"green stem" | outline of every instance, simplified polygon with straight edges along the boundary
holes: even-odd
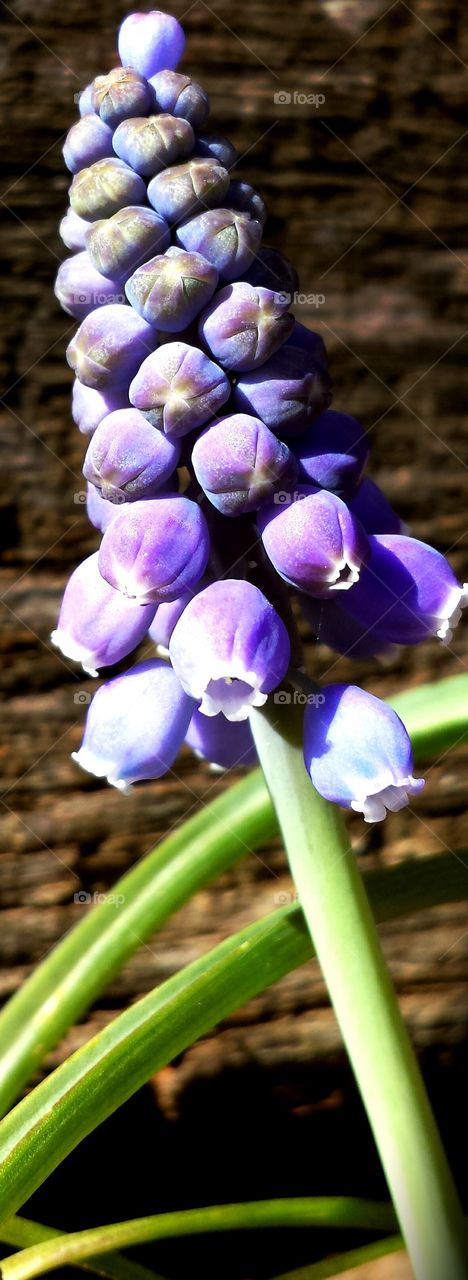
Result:
[[[468,1273],[468,1246],[466,1229],[453,1180],[385,963],[364,885],[338,808],[322,800],[312,787],[304,766],[302,752],[302,716],[296,706],[268,706],[252,714],[251,723],[259,757],[278,816],[296,887],[370,1122],[417,1280],[466,1280]]]
[[[115,1248],[129,1247],[157,1240],[217,1232],[266,1228],[329,1227],[385,1231],[392,1228],[395,1220],[391,1206],[370,1201],[340,1197],[282,1199],[206,1207],[162,1214],[108,1225],[57,1237],[26,1249],[0,1263],[2,1280],[26,1280],[57,1268]]]
[[[392,1236],[345,1252],[277,1276],[274,1280],[327,1280],[335,1277],[354,1268],[361,1267],[382,1257],[404,1250],[404,1243],[401,1236]]]
[[[202,887],[231,867],[239,858],[269,839],[276,830],[276,821],[263,780],[257,771],[236,784],[234,809],[232,792],[228,789],[162,842],[116,884],[105,902],[85,912],[79,924],[69,932],[31,975],[0,1014],[0,1116],[7,1111],[48,1051],[83,1013],[139,946],[145,943],[164,922]]]
[[[164,1280],[163,1277],[143,1266],[116,1253],[110,1253],[98,1259],[77,1260],[76,1265],[85,1272],[101,1277],[105,1280]],[[63,1237],[61,1231],[22,1217],[18,1215],[7,1220],[0,1227],[0,1241],[24,1249]]]

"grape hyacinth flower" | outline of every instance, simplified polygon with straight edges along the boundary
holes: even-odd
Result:
[[[185,589],[195,587],[205,570],[209,552],[209,534],[204,516],[198,505],[183,496],[165,496],[146,502],[142,500],[122,506],[104,533],[99,553],[99,569],[105,580],[125,595],[143,603],[175,599]]]
[[[246,720],[251,706],[261,706],[266,702],[267,696],[285,675],[290,659],[290,643],[286,627],[274,608],[257,587],[246,581],[227,579],[212,583],[197,595],[186,607],[172,633],[169,646],[170,659],[183,687],[200,705],[201,713],[215,717],[220,711],[231,721]]]
[[[153,620],[156,609],[156,603],[141,605],[134,600],[127,599],[106,582],[99,571],[97,551],[83,562],[72,575],[66,587],[57,627],[51,636],[52,643],[67,657],[81,663],[83,670],[96,677],[99,668],[113,665],[133,651],[147,633]]]
[[[100,687],[90,706],[82,746],[72,757],[82,768],[98,777],[105,777],[109,783],[125,793],[135,781],[160,777],[170,768],[184,740],[195,704],[184,692],[173,670],[167,663],[154,659],[142,663]]]
[[[71,416],[89,442],[84,465],[89,520],[102,535],[100,548],[77,569],[67,588],[54,640],[67,656],[93,671],[130,655],[146,635],[164,657],[130,670],[104,686],[92,703],[78,763],[123,788],[137,778],[157,777],[171,766],[182,742],[220,768],[256,761],[249,721],[251,707],[261,707],[283,680],[299,646],[287,595],[295,596],[316,640],[352,657],[383,656],[396,644],[416,644],[435,634],[447,642],[468,595],[441,554],[408,535],[383,493],[366,474],[370,443],[364,426],[348,413],[330,408],[332,389],[323,337],[295,319],[290,309],[298,297],[299,281],[294,267],[278,249],[261,243],[267,210],[261,195],[235,169],[236,151],[229,140],[205,128],[210,105],[204,88],[178,68],[186,38],[174,16],[153,11],[127,15],[119,31],[120,66],[94,79],[79,96],[79,118],[67,135],[63,154],[71,175],[69,205],[59,231],[70,253],[57,275],[56,293],[63,307],[81,323],[66,352],[75,375]],[[403,803],[423,785],[414,780],[407,735],[396,715],[377,699],[350,685],[326,688],[324,703],[306,707],[305,758],[314,785],[323,795],[376,821]]]
[[[395,813],[408,803],[410,796],[418,794],[424,786],[424,780],[413,777],[413,761],[410,739],[402,722],[394,710],[380,700],[357,686],[336,684],[323,687],[321,700],[308,703],[305,714],[304,741],[304,761],[313,783],[322,796],[346,808],[362,813],[367,823],[385,819],[387,809]]]
[[[165,482],[176,471],[180,455],[180,444],[154,429],[137,409],[120,409],[106,416],[97,427],[89,444],[83,467],[83,473],[86,479],[97,487],[102,497],[112,502],[130,501],[154,496]]]

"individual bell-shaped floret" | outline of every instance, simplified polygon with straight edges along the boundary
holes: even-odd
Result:
[[[248,214],[225,208],[208,210],[191,218],[178,227],[176,234],[177,243],[187,250],[200,252],[216,267],[222,279],[228,281],[237,278],[247,270],[253,260],[261,241],[262,229],[261,223]]]
[[[206,760],[211,764],[221,769],[245,768],[257,764],[258,760],[249,721],[228,722],[222,713],[212,717],[202,714],[197,708],[193,714],[185,739],[186,743],[198,758]]]
[[[63,149],[63,155],[67,168],[74,174],[84,167],[88,167],[97,161],[113,155],[112,129],[92,111],[81,119],[71,127],[67,135]]]
[[[209,100],[205,90],[188,76],[167,69],[163,69],[150,78],[156,104],[158,110],[188,120],[194,129],[202,127],[209,115]]]
[[[200,703],[200,712],[211,717],[223,712],[228,720],[246,720],[252,706],[261,706],[286,673],[290,658],[290,643],[287,629],[275,609],[258,588],[249,582],[235,579],[224,579],[213,583],[200,592],[186,607],[172,633],[169,647],[171,662],[186,692]]]
[[[111,389],[100,391],[86,386],[76,377],[72,389],[72,405],[71,410],[73,420],[83,434],[91,435],[103,418],[117,410],[129,407],[128,395],[125,389],[115,391]]]
[[[115,153],[138,173],[144,176],[151,177],[170,165],[185,158],[192,153],[195,139],[192,127],[188,121],[177,118],[169,114],[160,114],[134,118],[124,121],[116,130],[113,137],[113,145]]]
[[[92,484],[88,482],[86,488],[86,508],[87,516],[91,524],[98,530],[103,533],[116,516],[119,509],[118,505],[110,502],[103,498],[97,488]]]
[[[194,149],[194,154],[202,156],[211,156],[216,159],[227,169],[231,169],[236,162],[237,158],[237,151],[233,144],[223,136],[214,134],[202,134],[197,136]]]
[[[144,361],[130,385],[129,396],[131,403],[143,412],[150,422],[170,436],[182,436],[202,425],[215,415],[230,395],[230,385],[225,373],[200,350],[182,342],[170,342],[165,344]]]
[[[314,786],[322,797],[346,808],[362,813],[367,823],[385,819],[387,809],[395,813],[409,803],[410,797],[419,793],[424,785],[424,780],[413,777],[413,760],[410,740],[404,725],[394,710],[375,696],[356,686],[338,684],[326,686],[307,704],[304,721],[304,761]]]
[[[285,295],[285,300],[291,305],[294,301],[295,295],[298,289],[299,282],[297,274],[292,264],[276,249],[263,245],[259,249],[252,264],[247,272],[243,272],[244,279],[255,287],[261,287],[268,288],[275,292],[279,292]]]
[[[429,545],[408,536],[395,534],[369,535],[370,556],[360,580],[348,595],[346,607],[358,621],[368,627],[377,627],[380,635],[395,644],[417,644],[432,634],[449,643],[452,633],[460,618],[462,609],[468,602],[468,584],[460,585],[445,557]]]
[[[258,523],[266,553],[277,571],[285,580],[302,591],[318,596],[325,596],[338,590],[348,592],[358,580],[362,565],[369,556],[368,539],[360,523],[352,516],[344,502],[334,494],[308,485],[298,485],[293,495],[280,494],[283,504],[273,503],[259,512]]]
[[[188,327],[211,298],[218,282],[218,272],[201,254],[185,252],[176,246],[172,246],[165,253],[157,256],[140,266],[127,282],[125,288],[126,295],[133,308],[147,321],[163,332],[175,333],[181,332]]]
[[[370,450],[367,436],[362,424],[350,415],[332,410],[328,410],[321,414],[307,431],[296,439],[293,444],[293,451],[299,465],[299,478],[305,483],[312,483],[346,496],[354,491],[358,485],[367,462]],[[354,513],[359,516],[359,510]]]
[[[378,534],[383,533],[402,534],[407,532],[407,528],[392,507],[385,495],[377,484],[370,477],[365,477],[361,482],[358,488],[347,501],[349,508],[361,522],[367,533]]]
[[[96,77],[93,83],[93,106],[95,111],[110,128],[114,129],[124,120],[134,116],[142,117],[152,109],[153,97],[148,80],[132,67],[118,66],[105,75]]]
[[[174,69],[181,59],[185,45],[185,35],[182,27],[175,17],[170,14],[158,11],[130,13],[121,24],[118,36],[118,52],[123,66],[134,68],[147,78],[166,68]]]
[[[149,257],[158,253],[163,253],[170,243],[170,233],[166,221],[157,213],[147,207],[130,205],[118,210],[112,217],[94,222],[89,229],[86,241],[88,254],[96,269],[104,275],[124,282],[137,267]]]
[[[74,212],[87,221],[92,222],[102,218],[107,218],[126,205],[140,205],[146,202],[146,187],[141,177],[122,161],[114,157],[101,160],[76,174],[70,188],[70,202]]]
[[[384,662],[392,657],[398,651],[397,646],[390,645],[385,635],[380,634],[378,626],[369,628],[352,616],[346,607],[347,595],[342,593],[338,596],[336,592],[324,599],[300,593],[299,604],[303,615],[317,643],[326,645],[331,649],[354,660],[378,657]]]
[[[267,218],[267,209],[264,200],[256,190],[248,183],[235,179],[230,182],[225,202],[227,206],[236,210],[247,213],[253,218],[259,221],[263,227]]]
[[[234,403],[239,410],[260,417],[274,431],[280,435],[293,435],[302,433],[323,410],[327,408],[331,400],[331,384],[328,375],[305,351],[284,345],[260,368],[248,373],[243,373],[233,389]]]
[[[148,188],[148,199],[153,208],[170,223],[179,222],[189,217],[201,208],[218,204],[223,200],[229,185],[229,174],[218,161],[212,158],[195,157],[185,163],[167,168],[151,179]]]
[[[282,442],[258,419],[240,413],[212,422],[196,439],[192,453],[192,464],[196,477],[213,506],[225,516],[236,516],[257,510],[265,503],[271,501],[276,493],[291,492],[297,479],[297,466],[289,448]]]
[[[109,304],[91,312],[86,316],[68,347],[66,354],[68,362],[84,385],[100,390],[119,390],[126,388],[147,354],[153,351],[157,344],[157,333],[130,306],[119,304]]]
[[[218,292],[208,308],[200,315],[199,332],[214,358],[226,369],[238,371],[251,370],[265,363],[284,342],[293,328],[294,318],[287,310],[288,304],[280,295],[262,287],[255,288],[246,282],[237,282],[227,286]]]
[[[95,267],[87,251],[83,251],[63,261],[59,267],[54,288],[55,295],[63,309],[81,322],[94,309],[113,303],[125,303],[125,297],[119,280],[107,278]]]
[[[116,411],[103,419],[92,436],[83,465],[83,473],[86,479],[96,486],[103,498],[113,502],[132,501],[153,496],[177,468],[180,455],[180,445],[156,431],[138,410],[129,408]]]
[[[205,570],[209,553],[209,536],[206,521],[199,506],[184,496],[166,496],[127,504],[121,507],[104,534],[99,554],[99,569],[106,580],[125,595],[143,602],[170,600],[177,598],[184,590],[194,588]]]
[[[78,103],[80,118],[95,111],[94,102],[94,81],[88,84],[79,96]]]
[[[71,576],[66,587],[61,607],[57,628],[51,635],[51,641],[65,657],[81,663],[83,669],[93,676],[97,676],[99,669],[117,663],[133,651],[148,632],[156,610],[156,604],[140,604],[126,598],[107,583],[99,572],[98,563],[99,553],[96,552],[81,563]]]
[[[172,669],[167,663],[154,659],[140,664],[101,686],[92,701],[88,713],[82,747],[72,757],[82,768],[98,777],[105,777],[109,783],[126,793],[133,782],[160,777],[170,768],[183,742],[194,708],[193,702],[183,691]]]
[[[62,240],[66,247],[74,251],[80,251],[86,249],[86,235],[89,229],[89,221],[78,216],[70,206],[60,223],[59,232]]]

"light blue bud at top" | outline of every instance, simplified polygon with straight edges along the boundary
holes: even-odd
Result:
[[[320,490],[308,485],[299,485],[292,495],[281,494],[284,505],[273,504],[259,511],[258,523],[266,553],[279,574],[290,584],[311,595],[326,596],[331,592],[349,590],[358,580],[363,562],[369,557],[369,543],[363,528],[340,498],[326,490]]]
[[[328,410],[320,415],[309,429],[294,442],[293,451],[298,462],[300,479],[306,483],[313,483],[342,495],[353,493],[359,483],[370,453],[367,435],[361,423],[348,414]],[[358,509],[354,512],[360,518]]]
[[[430,546],[412,537],[392,534],[369,535],[370,557],[360,580],[348,595],[345,607],[365,626],[378,628],[379,635],[396,644],[416,644],[433,634],[448,643],[460,618],[462,609],[468,602],[468,584],[460,585],[445,557]]]
[[[197,757],[208,761],[219,769],[245,768],[257,764],[258,760],[250,726],[248,719],[235,722],[228,722],[223,714],[210,717],[195,709],[186,736],[185,741]]]
[[[149,325],[128,306],[120,304],[110,304],[92,311],[86,316],[68,347],[66,353],[67,361],[85,385],[100,390],[125,390],[148,352],[153,351],[157,344],[157,335],[154,329]]]
[[[127,793],[132,783],[161,776],[171,767],[184,739],[194,707],[192,700],[184,693],[172,669],[167,663],[155,659],[146,661],[101,686],[92,701],[88,713],[82,747],[72,757],[82,768],[98,777],[105,777],[109,783]]]
[[[234,179],[230,183],[225,202],[227,206],[236,210],[247,213],[254,219],[258,220],[263,227],[267,218],[267,210],[265,202],[258,192],[248,183]]]
[[[51,640],[64,656],[81,664],[84,670],[93,676],[97,676],[99,669],[117,663],[133,651],[146,635],[155,613],[156,604],[141,605],[124,597],[103,579],[98,567],[98,553],[96,552],[81,563],[71,576],[66,587],[61,607],[57,628],[51,635]]]
[[[247,271],[254,258],[260,244],[262,232],[261,223],[247,214],[226,208],[208,210],[186,221],[176,231],[176,242],[189,251],[198,251],[216,267],[222,280],[229,281],[239,277]]]
[[[258,369],[241,375],[233,390],[234,403],[239,410],[259,417],[278,435],[293,435],[302,433],[324,409],[328,408],[332,396],[330,379],[321,367],[313,361],[306,351],[291,347],[286,344]]]
[[[306,707],[304,722],[304,761],[314,786],[322,797],[346,808],[362,813],[367,823],[383,820],[387,811],[396,812],[408,804],[410,797],[419,793],[424,785],[424,780],[414,778],[411,743],[404,725],[393,709],[376,697],[357,686],[339,684],[325,686]]]
[[[103,218],[107,218],[126,205],[140,205],[146,202],[146,187],[141,177],[122,161],[114,157],[101,160],[76,174],[71,185],[69,195],[72,208],[80,217],[90,222]]]
[[[218,292],[208,308],[200,315],[199,332],[214,358],[226,369],[240,371],[253,369],[263,364],[284,342],[293,328],[294,318],[287,310],[288,304],[280,295],[262,287],[255,288],[246,282],[237,282],[227,286]]]
[[[312,361],[328,372],[328,358],[325,345],[322,336],[296,321],[292,333],[287,341],[286,346],[301,350],[307,352]]]
[[[223,136],[214,134],[202,134],[197,136],[194,151],[194,155],[207,156],[211,156],[216,159],[227,169],[232,168],[237,159],[237,151],[233,144]]]
[[[180,445],[154,429],[138,410],[129,408],[116,411],[103,419],[92,436],[83,465],[83,473],[86,479],[96,486],[103,498],[113,502],[131,501],[153,496],[176,469],[180,455]]]
[[[230,385],[225,373],[200,350],[180,341],[163,344],[158,351],[144,361],[130,385],[129,394],[131,403],[142,411],[151,423],[171,436],[179,437],[202,425],[215,415],[230,395]]]
[[[287,445],[283,443],[258,419],[240,413],[213,422],[197,437],[192,452],[192,464],[197,479],[213,506],[224,515],[233,517],[254,511],[273,498],[276,491],[291,493],[297,478],[297,465]]]
[[[253,262],[248,271],[243,273],[244,279],[255,287],[263,287],[285,295],[285,300],[291,305],[294,301],[299,283],[298,277],[294,267],[279,251],[263,244],[259,249]]]
[[[148,113],[151,109],[153,101],[152,91],[146,78],[130,67],[118,66],[105,75],[96,77],[93,83],[93,103],[94,109],[105,123],[114,129],[125,119],[135,116],[139,117]]]
[[[188,121],[166,114],[160,114],[126,120],[119,125],[113,136],[113,145],[115,153],[139,174],[150,177],[158,173],[166,167],[190,155],[194,146],[194,135],[192,127]]]
[[[185,34],[178,20],[170,14],[158,11],[151,11],[147,13],[134,12],[126,17],[120,27],[118,37],[118,51],[123,66],[134,68],[147,78],[164,69],[175,69],[182,57],[185,45]]]
[[[99,160],[113,155],[112,130],[93,111],[81,117],[79,121],[71,127],[67,135],[63,149],[63,156],[67,167],[73,174]]]
[[[228,720],[239,721],[248,717],[251,706],[261,706],[286,673],[290,658],[290,641],[285,625],[273,607],[258,588],[247,581],[224,579],[213,583],[200,592],[187,606],[172,633],[169,648],[171,661],[184,689],[200,703],[200,711],[207,716],[215,716],[222,712]]]
[[[195,587],[206,567],[209,553],[209,536],[206,521],[198,505],[183,496],[166,496],[127,504],[120,508],[104,534],[99,554],[99,568],[104,578],[125,595],[145,603],[176,599],[183,591]]]
[[[128,300],[137,312],[147,321],[163,332],[175,333],[181,332],[188,327],[211,298],[218,282],[218,271],[200,254],[186,252],[176,246],[172,246],[167,251],[142,264],[126,283],[125,290]]]
[[[95,222],[89,228],[86,241],[89,256],[96,269],[105,276],[124,282],[140,264],[153,254],[163,253],[170,243],[170,233],[166,222],[159,214],[143,206],[127,206],[118,211],[109,218]]]
[[[86,234],[89,229],[89,222],[76,214],[73,209],[69,208],[60,223],[59,230],[60,236],[66,247],[75,251],[85,250],[86,246]]]
[[[97,269],[91,261],[88,252],[84,251],[64,260],[59,267],[54,286],[54,293],[63,309],[81,322],[92,310],[110,303],[125,303],[125,295],[118,280],[107,278]]]
[[[188,76],[173,71],[163,69],[149,79],[154,93],[154,97],[158,110],[188,120],[194,129],[202,127],[209,114],[209,99],[204,89]]]
[[[92,484],[88,482],[86,492],[86,507],[88,519],[92,525],[102,533],[106,530],[117,514],[119,507],[103,498],[97,488]]]
[[[348,657],[352,660],[365,659],[372,657],[380,657],[383,662],[393,657],[398,650],[396,646],[392,646],[385,637],[380,634],[378,627],[369,628],[352,616],[346,606],[347,596],[342,594],[338,597],[336,593],[333,597],[329,595],[326,599],[314,597],[300,593],[299,600],[301,611],[317,643],[326,645],[334,651]]]
[[[72,389],[72,406],[71,410],[73,420],[83,434],[88,435],[92,434],[103,418],[116,410],[129,407],[128,395],[125,390],[115,391],[111,389],[100,391],[86,386],[76,377]]]
[[[347,501],[349,508],[361,522],[367,533],[378,534],[383,533],[402,534],[407,532],[406,528],[398,515],[391,506],[381,489],[371,478],[365,477],[361,482],[358,488]]]
[[[229,185],[229,174],[218,161],[212,158],[195,157],[185,163],[167,168],[151,179],[148,188],[148,201],[169,222],[182,221],[196,212],[201,208],[218,204],[223,200]]]

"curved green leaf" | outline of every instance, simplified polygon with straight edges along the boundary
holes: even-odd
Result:
[[[136,1003],[66,1061],[25,1098],[0,1124],[0,1218],[14,1213],[78,1143],[138,1089],[153,1074],[246,1001],[314,954],[301,910],[293,904],[267,916],[228,939]],[[468,895],[467,855],[456,860],[443,856],[404,864],[389,870],[368,873],[366,883],[377,920],[390,920],[403,911],[414,911],[441,901],[463,899]]]
[[[89,1274],[97,1275],[105,1280],[163,1280],[163,1278],[147,1268],[116,1253],[110,1253],[95,1261],[91,1258],[75,1261],[75,1265]],[[0,1240],[4,1243],[17,1246],[24,1250],[59,1238],[63,1239],[63,1233],[58,1230],[15,1215],[0,1226]],[[0,1276],[2,1265],[0,1262]]]

